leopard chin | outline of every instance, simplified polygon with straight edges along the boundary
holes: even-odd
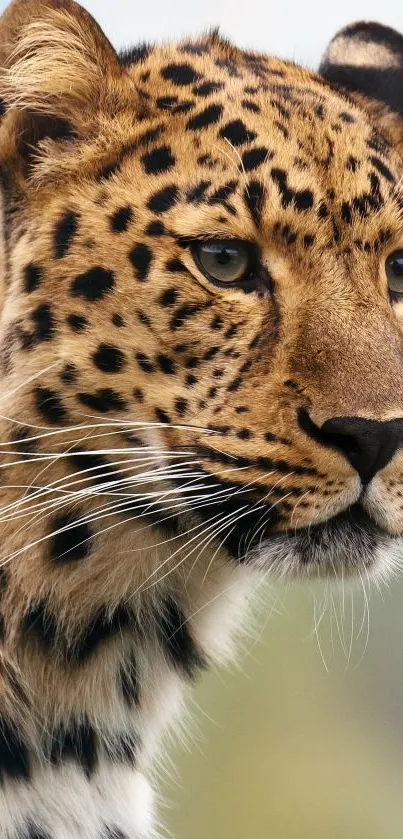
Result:
[[[340,513],[325,521],[298,529],[290,530],[263,540],[259,546],[253,548],[248,557],[248,562],[258,565],[262,569],[279,578],[289,577],[302,578],[350,579],[368,577],[385,581],[398,567],[403,565],[403,538],[389,533],[376,523],[360,503],[355,503]]]

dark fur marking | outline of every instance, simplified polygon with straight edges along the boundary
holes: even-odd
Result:
[[[144,61],[149,55],[152,51],[151,46],[144,42],[142,44],[126,49],[121,50],[118,55],[119,63],[124,66],[128,66],[136,64]]]
[[[164,79],[170,81],[177,86],[185,86],[197,82],[200,78],[200,74],[196,72],[190,64],[170,64],[163,68],[161,75]]]
[[[188,400],[181,398],[177,397],[175,401],[175,409],[178,416],[182,417],[186,412],[188,408]]]
[[[192,131],[197,131],[217,123],[222,115],[223,109],[221,105],[214,104],[209,106],[188,120],[186,128]]]
[[[129,254],[129,259],[134,269],[136,278],[141,282],[145,282],[147,279],[152,260],[152,254],[151,250],[147,245],[140,243],[133,247]]]
[[[242,107],[247,110],[254,113],[260,113],[260,108],[256,103],[251,100],[244,99],[241,103]]]
[[[162,647],[171,664],[190,679],[194,678],[196,671],[206,666],[206,661],[194,642],[184,615],[176,601],[168,595],[163,601],[155,616],[157,636]]]
[[[57,766],[67,761],[73,761],[79,764],[88,778],[93,774],[98,762],[98,747],[97,738],[93,727],[85,715],[83,717],[70,721],[68,725],[64,724],[60,725],[52,734],[52,739],[50,745],[48,758],[53,765]]]
[[[6,780],[13,780],[17,781],[28,780],[29,776],[29,764],[28,749],[18,733],[10,724],[6,719],[0,718],[0,785]]]
[[[182,327],[187,319],[194,316],[204,309],[210,306],[212,304],[210,302],[202,304],[184,304],[177,309],[172,317],[170,321],[170,329],[174,331]]]
[[[147,355],[141,352],[137,352],[135,355],[136,360],[139,366],[144,372],[151,373],[155,371],[155,367]]]
[[[24,287],[26,292],[30,293],[36,290],[39,286],[43,278],[43,271],[41,267],[32,263],[30,263],[24,267]]]
[[[248,187],[244,190],[244,200],[246,205],[257,228],[259,228],[260,224],[264,198],[264,193],[262,185],[258,181],[254,180],[248,183]]]
[[[211,181],[207,180],[204,180],[200,182],[188,192],[186,198],[187,202],[192,203],[196,203],[203,200],[205,194],[208,189],[211,185]]]
[[[157,357],[156,360],[159,367],[161,371],[165,374],[171,375],[175,374],[176,370],[175,362],[172,358],[165,354],[160,353]]]
[[[173,288],[169,288],[164,291],[160,296],[159,300],[160,304],[164,307],[170,307],[176,303],[178,294],[177,290]]]
[[[219,133],[221,137],[229,141],[232,145],[237,146],[252,142],[257,136],[255,132],[248,129],[241,120],[237,119],[230,122],[223,126]]]
[[[158,422],[164,424],[170,424],[171,420],[167,412],[162,409],[158,407],[155,410],[155,415]]]
[[[139,705],[140,697],[140,692],[137,667],[134,655],[133,653],[128,660],[120,665],[118,677],[118,683],[125,702],[128,707],[135,705]]]
[[[150,236],[159,236],[164,235],[165,231],[164,224],[160,221],[154,221],[150,222],[145,231],[146,234]]]
[[[269,160],[274,156],[267,148],[263,147],[255,147],[243,153],[242,157],[242,161],[245,171],[251,171]]]
[[[38,387],[33,390],[35,402],[37,410],[47,422],[53,425],[66,421],[67,417],[67,411],[60,398],[59,394],[55,391],[48,388]]]
[[[100,266],[96,266],[75,277],[70,286],[70,292],[73,297],[81,297],[90,302],[94,302],[103,298],[106,294],[110,292],[115,285],[115,281],[113,272]]]
[[[133,217],[133,209],[129,206],[124,206],[116,210],[110,217],[110,225],[112,231],[118,233],[125,232],[127,228]]]
[[[203,83],[194,87],[192,92],[197,96],[202,97],[206,97],[213,93],[215,93],[224,88],[224,83],[217,81],[207,81]]]
[[[93,355],[93,360],[96,367],[103,372],[108,373],[113,373],[120,372],[125,365],[126,360],[123,352],[115,346],[107,344],[100,344]]]
[[[72,384],[76,382],[77,378],[77,367],[71,363],[67,363],[64,367],[60,374],[60,378],[64,384]]]
[[[90,541],[93,535],[88,525],[84,522],[80,522],[77,518],[77,511],[60,514],[51,521],[50,526],[51,537],[49,541],[49,556],[52,562],[67,562],[80,560],[85,558],[90,551],[91,547]]]
[[[73,635],[66,635],[63,631],[63,626],[59,626],[56,618],[44,601],[41,600],[31,606],[22,623],[22,628],[24,632],[35,636],[45,651],[54,653],[62,657],[66,664],[73,666],[78,666],[86,662],[98,647],[104,642],[120,634],[122,630],[128,627],[133,617],[126,604],[118,605],[112,610],[105,607],[99,608],[89,619],[84,629],[76,628]]]
[[[54,325],[55,327],[54,317],[50,305],[47,303],[43,303],[38,306],[31,314],[34,330],[34,339],[35,343],[50,341],[54,334]]]
[[[82,392],[77,394],[77,399],[86,407],[101,413],[106,413],[110,411],[122,411],[127,408],[127,404],[120,394],[109,388],[102,388],[93,393]]]
[[[158,214],[167,212],[175,203],[178,199],[179,195],[179,191],[175,185],[172,185],[165,187],[153,194],[147,203],[147,208],[153,212]]]
[[[58,221],[54,230],[54,241],[55,257],[59,259],[65,256],[77,232],[78,228],[79,215],[75,212],[68,209]]]
[[[71,314],[66,317],[66,320],[73,332],[79,333],[83,331],[88,323],[86,318],[82,315],[74,313]]]
[[[134,733],[126,733],[108,740],[105,744],[105,753],[108,760],[115,764],[126,764],[130,766],[135,766],[140,743],[139,739]]]
[[[170,170],[175,164],[175,158],[173,155],[169,146],[164,145],[154,149],[142,156],[142,161],[146,174],[161,174]]]

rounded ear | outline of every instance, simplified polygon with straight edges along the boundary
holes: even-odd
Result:
[[[381,129],[392,135],[393,141],[403,155],[403,35],[393,29],[374,22],[357,22],[339,31],[331,41],[321,61],[319,72],[328,81],[344,88],[363,106],[368,110],[378,123]]]
[[[392,110],[403,116],[403,36],[394,29],[372,22],[357,22],[339,31],[330,43],[322,59],[319,72],[329,81],[383,102]]]
[[[11,156],[32,157],[39,142],[47,138],[55,140],[71,136],[83,136],[100,115],[116,106],[116,84],[122,73],[115,51],[94,20],[84,9],[71,0],[13,0],[0,19],[0,97],[6,112],[0,134],[0,156],[4,159]],[[15,147],[13,155],[13,139]]]

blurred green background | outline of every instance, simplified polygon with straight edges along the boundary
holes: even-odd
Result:
[[[403,835],[403,581],[396,580],[380,593],[374,588],[369,597],[368,609],[362,590],[342,591],[325,592],[296,585],[270,592],[254,639],[247,639],[237,665],[205,675],[192,694],[192,721],[185,744],[172,746],[164,765],[164,805],[159,809],[167,834],[179,839],[343,839],[397,839]],[[315,625],[323,612],[323,617],[315,633]]]

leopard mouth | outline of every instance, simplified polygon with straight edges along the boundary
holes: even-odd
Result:
[[[289,530],[266,539],[260,544],[259,548],[252,551],[247,560],[265,568],[269,567],[280,576],[321,577],[334,578],[347,576],[351,577],[371,572],[385,571],[388,565],[393,566],[397,554],[403,558],[403,540],[386,532],[373,520],[359,503],[355,503],[337,515],[323,522],[299,529]]]
[[[347,578],[372,573],[403,562],[403,538],[389,533],[369,515],[364,506],[364,496],[333,516],[322,521],[299,527],[285,527],[280,507],[273,503],[270,507],[264,497],[252,497],[246,488],[239,485],[226,483],[200,469],[200,481],[196,484],[198,500],[204,498],[203,505],[197,504],[196,518],[207,525],[207,532],[214,533],[221,546],[235,562],[253,567],[278,577],[300,577]]]

